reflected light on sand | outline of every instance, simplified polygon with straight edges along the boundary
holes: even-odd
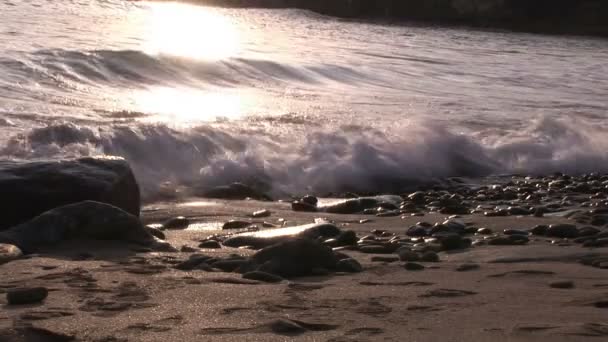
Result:
[[[213,92],[186,88],[156,87],[145,90],[138,90],[133,93],[131,97],[132,104],[136,111],[150,114],[146,121],[184,124],[189,123],[214,121],[218,119],[235,119],[243,116],[243,106],[241,94],[227,91]]]
[[[197,59],[216,60],[234,56],[238,51],[239,45],[238,32],[235,26],[228,17],[224,16],[215,9],[179,3],[169,2],[167,3],[149,3],[151,11],[147,21],[147,36],[145,40],[143,50],[150,54],[165,54]]]

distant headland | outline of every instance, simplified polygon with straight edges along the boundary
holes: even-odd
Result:
[[[488,28],[497,28],[536,33],[589,35],[608,37],[608,1],[602,0],[187,0],[192,2],[225,7],[278,8],[298,8],[311,10],[319,13],[343,18],[381,20],[400,22],[416,22],[445,25],[461,25]]]

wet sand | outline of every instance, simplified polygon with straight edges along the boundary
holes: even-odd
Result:
[[[80,341],[407,341],[584,341],[602,341],[608,336],[608,276],[606,269],[580,264],[580,258],[608,256],[608,248],[589,248],[566,241],[552,243],[552,238],[531,236],[529,244],[521,246],[477,246],[468,249],[439,253],[440,263],[419,262],[427,267],[421,271],[407,271],[401,261],[375,261],[379,255],[343,250],[363,265],[364,272],[299,278],[272,284],[243,279],[236,273],[176,270],[172,267],[191,256],[192,252],[164,253],[146,252],[137,246],[127,246],[118,242],[70,241],[27,258],[0,265],[0,293],[21,286],[46,286],[50,291],[48,298],[39,305],[11,306],[0,296],[0,341],[14,341],[15,332],[43,341],[67,341],[72,337]],[[293,212],[289,203],[249,201],[196,200],[179,203],[157,203],[144,207],[143,220],[147,223],[158,223],[181,214],[196,223],[185,230],[166,230],[167,240],[178,249],[185,245],[205,255],[253,254],[251,250],[230,248],[200,249],[196,246],[207,236],[227,231],[210,230],[231,219],[245,219],[254,210],[269,209],[272,215],[259,221],[288,226],[309,223],[321,217],[334,221],[341,228],[355,230],[360,237],[377,228],[402,235],[409,226],[419,221],[442,222],[447,215],[434,213],[419,217],[384,217]],[[474,214],[461,217],[463,222],[497,231],[508,228],[529,229],[536,225],[571,221],[561,217],[490,217]],[[358,223],[362,219],[371,219],[366,224]]]

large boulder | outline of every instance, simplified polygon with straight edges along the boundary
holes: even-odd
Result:
[[[85,201],[71,204],[50,210],[29,221],[0,232],[0,242],[17,246],[23,251],[27,253],[33,252],[40,248],[54,245],[65,240],[76,239],[117,240],[145,245],[157,248],[166,247],[168,250],[168,244],[161,242],[149,233],[139,218],[118,208],[108,204],[91,201]]]
[[[48,161],[21,163],[13,161],[0,161],[0,208],[2,208],[2,220],[0,220],[0,231],[30,220],[48,210],[68,204],[89,200],[110,204],[138,217],[140,210],[140,193],[138,185],[127,162],[123,158],[109,157],[89,158],[72,160]]]
[[[338,259],[332,249],[315,240],[299,238],[295,238],[262,249],[253,255],[250,259],[256,264],[261,266],[259,270],[285,277],[294,277],[311,275],[315,269],[335,269]]]

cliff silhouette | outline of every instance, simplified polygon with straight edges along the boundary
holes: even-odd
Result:
[[[578,34],[608,37],[608,0],[189,0],[193,2],[226,7],[285,8],[307,9],[323,14],[345,18],[362,19],[377,19],[398,22],[417,22],[444,25],[465,25],[474,27],[499,28],[521,31],[557,34]]]

